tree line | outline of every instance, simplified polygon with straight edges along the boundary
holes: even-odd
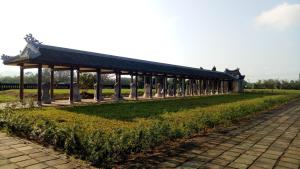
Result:
[[[259,81],[253,83],[245,82],[245,88],[248,89],[293,89],[300,90],[300,81],[290,80],[291,81],[286,80],[270,79],[266,80],[257,80]],[[81,73],[80,76],[80,80],[81,88],[93,88],[94,85],[96,81],[96,74],[94,73]],[[66,84],[70,83],[70,72],[68,71],[60,71],[54,73],[54,77],[55,81],[56,84],[61,83],[65,83]],[[26,72],[24,78],[24,83],[34,84],[37,83],[38,76],[37,73],[30,72]],[[19,76],[0,76],[0,83],[19,83]],[[101,77],[104,85],[113,85],[114,83],[114,75],[112,74],[103,74]],[[43,82],[49,82],[50,78],[50,70],[48,69],[43,69]],[[121,84],[125,85],[129,85],[130,83],[130,78],[128,77],[122,77],[121,82]],[[143,86],[143,77],[139,77],[138,81],[141,86]]]
[[[80,85],[82,89],[90,89],[94,88],[94,84],[96,83],[96,74],[94,73],[80,73],[80,77],[79,79]],[[69,84],[70,82],[70,71],[60,71],[54,73],[54,84]],[[38,74],[36,73],[30,72],[26,72],[24,75],[24,83],[27,84],[36,84],[38,79]],[[19,84],[20,78],[20,76],[0,76],[0,83],[6,83]],[[101,79],[103,83],[103,85],[114,85],[115,81],[114,76],[113,74],[101,74]],[[42,74],[43,72],[42,79],[43,83],[48,82],[50,82],[50,70],[48,69],[43,69]],[[121,82],[122,85],[126,85],[129,86],[130,82],[130,78],[128,77],[122,77]],[[74,77],[76,80],[76,73],[74,73]],[[139,77],[139,81],[143,81],[140,79]]]
[[[252,89],[289,89],[300,90],[300,81],[290,80],[291,81],[286,80],[270,79],[266,80],[258,80],[257,82],[251,83],[247,82],[246,81],[245,88]]]

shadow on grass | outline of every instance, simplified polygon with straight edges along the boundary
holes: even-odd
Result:
[[[88,115],[97,116],[109,119],[121,120],[126,121],[131,121],[137,118],[159,118],[161,114],[168,112],[176,112],[184,110],[192,109],[198,107],[204,107],[218,104],[234,102],[262,97],[269,94],[251,93],[247,93],[243,94],[221,95],[217,96],[197,97],[177,99],[167,100],[161,100],[142,102],[129,102],[95,105],[79,106],[59,108],[66,111]]]

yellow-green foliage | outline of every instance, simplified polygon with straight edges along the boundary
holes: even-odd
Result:
[[[15,89],[10,90],[0,91],[0,103],[9,102],[13,102],[18,101],[18,98],[19,90]],[[69,95],[69,89],[55,89],[54,92],[55,98],[62,99],[68,99]],[[25,98],[33,99],[36,99],[37,97],[37,89],[26,89],[24,90]],[[102,94],[106,97],[112,96],[114,94],[114,90],[112,89],[103,89]],[[125,95],[129,95],[130,91],[130,89],[122,89],[122,94]],[[80,90],[83,91],[87,91],[87,93],[92,94],[94,93],[94,90],[90,89],[86,90]],[[143,89],[139,89],[138,92],[139,95],[142,95],[143,91]]]
[[[68,153],[77,155],[98,165],[107,165],[116,160],[121,160],[127,157],[128,153],[145,150],[168,140],[192,135],[204,129],[212,127],[221,124],[227,124],[239,119],[287,102],[299,96],[296,92],[284,93],[258,93],[248,92],[243,94],[197,97],[181,99],[152,101],[148,102],[128,102],[113,104],[92,105],[58,108],[51,107],[49,108],[14,110],[8,110],[0,112],[0,126],[16,134],[24,136],[54,145],[64,150]]]

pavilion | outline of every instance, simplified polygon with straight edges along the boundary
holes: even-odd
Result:
[[[97,76],[95,92],[95,101],[101,101],[102,85],[101,74],[116,74],[115,87],[115,100],[122,99],[121,92],[122,87],[121,82],[121,75],[131,75],[131,93],[130,98],[138,100],[137,83],[138,76],[143,76],[145,85],[144,89],[145,91],[144,97],[153,98],[152,88],[157,90],[155,96],[165,98],[167,93],[175,97],[178,96],[213,94],[218,94],[232,92],[242,92],[243,85],[232,85],[241,83],[245,76],[237,76],[228,70],[224,72],[220,72],[215,70],[208,70],[200,68],[194,68],[142,60],[97,53],[77,50],[45,45],[41,43],[30,34],[25,37],[27,44],[23,51],[18,55],[13,57],[5,55],[1,56],[5,65],[14,65],[20,67],[20,87],[19,95],[21,102],[24,98],[24,69],[33,68],[38,68],[38,90],[37,100],[40,105],[42,102],[42,68],[50,68],[50,97],[54,99],[54,71],[70,71],[70,103],[74,103],[74,70],[77,70],[77,82],[79,85],[79,77],[81,72],[96,72]],[[173,79],[173,86],[168,88],[168,78]],[[155,79],[155,85],[152,84]]]

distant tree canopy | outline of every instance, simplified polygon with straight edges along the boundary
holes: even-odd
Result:
[[[246,83],[245,87],[249,89],[291,89],[300,90],[300,81],[296,81],[292,80],[291,81],[283,80],[267,79],[269,80],[260,80],[254,83]]]
[[[94,84],[96,83],[96,74],[94,73],[81,73],[80,76],[80,85],[82,89],[90,89],[94,88]],[[54,73],[54,80],[56,84],[60,83],[64,83],[66,84],[70,83],[70,72],[68,71],[60,71]],[[38,77],[37,73],[30,72],[26,72],[24,75],[24,83],[27,84],[36,84],[37,82]],[[19,76],[0,76],[0,83],[19,83]],[[101,77],[104,86],[105,85],[113,85],[115,80],[114,75],[110,74],[102,74]],[[45,82],[50,82],[50,70],[48,69],[43,69],[42,81]],[[129,85],[130,83],[130,78],[122,77],[122,79],[121,84],[125,85]],[[74,81],[77,77],[75,72],[74,74]]]
[[[252,89],[293,89],[300,90],[300,81],[296,81],[292,80],[291,81],[283,80],[271,79],[267,79],[269,80],[260,80],[254,83],[250,83],[246,82],[245,84],[245,88]],[[80,76],[80,80],[81,88],[84,89],[89,89],[93,88],[96,81],[96,74],[94,73],[81,73]],[[70,72],[68,71],[61,71],[59,72],[55,72],[54,75],[55,83],[70,83]],[[26,72],[24,78],[24,83],[33,83],[31,84],[37,83],[37,73],[30,72]],[[19,76],[0,76],[0,83],[19,83]],[[104,85],[113,85],[114,83],[114,75],[110,74],[103,74],[101,77]],[[44,69],[43,72],[43,82],[49,82],[50,78],[50,70],[48,69]],[[122,77],[121,85],[129,85],[130,83],[130,78],[126,77]],[[138,79],[139,83],[139,86],[143,86],[143,78],[141,75]],[[169,83],[173,83],[171,78],[170,80],[169,78]],[[76,77],[76,72],[75,74],[75,79]]]

